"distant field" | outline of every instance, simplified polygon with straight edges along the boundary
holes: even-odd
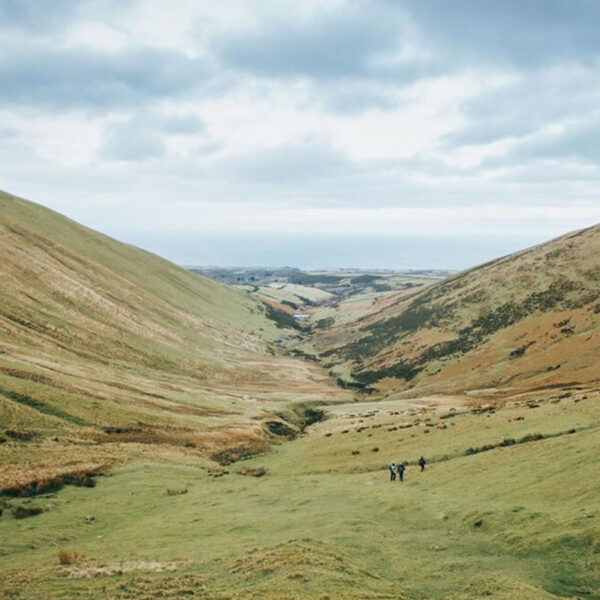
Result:
[[[299,310],[310,314],[312,323],[322,327],[324,323],[347,323],[368,314],[379,308],[379,301],[395,300],[399,294],[409,292],[439,281],[450,275],[452,271],[436,270],[402,271],[382,270],[303,271],[291,268],[276,269],[256,268],[246,268],[190,267],[190,271],[230,284],[247,293],[269,303],[291,314]]]

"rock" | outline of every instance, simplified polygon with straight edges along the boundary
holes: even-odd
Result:
[[[91,523],[95,521],[95,516],[91,515],[87,515],[85,518],[86,523]]]
[[[476,520],[473,524],[474,527],[481,527],[483,524],[483,519]]]

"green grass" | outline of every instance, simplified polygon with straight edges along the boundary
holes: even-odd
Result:
[[[351,395],[338,389],[313,363],[274,355],[270,345],[281,333],[254,299],[180,269],[155,256],[102,236],[30,203],[0,193],[0,249],[3,255],[3,293],[0,298],[0,488],[29,486],[32,497],[0,497],[0,599],[153,599],[194,597],[210,599],[317,599],[362,598],[538,600],[564,598],[600,599],[600,398],[588,356],[596,356],[594,316],[569,299],[576,335],[566,337],[573,371],[587,385],[541,380],[565,389],[510,394],[512,402],[504,407],[473,411],[478,395],[437,399],[444,409],[429,409],[424,400],[347,403]],[[527,331],[506,339],[488,358],[494,378],[498,369],[516,369],[543,347],[553,350],[558,333],[551,320],[540,325],[536,345],[516,362],[509,353],[524,344]],[[477,278],[463,298],[464,276],[425,291],[428,301],[447,293],[456,301],[457,330],[474,320],[470,310],[480,301]],[[474,272],[495,295],[506,266],[525,275],[517,256]],[[430,323],[431,312],[417,312],[394,322],[411,335]],[[535,271],[518,285],[521,297],[553,285]],[[392,460],[409,462],[405,482],[389,483],[386,466]],[[398,333],[376,324],[371,330],[386,352]],[[371,297],[351,306],[368,327]],[[503,331],[505,322],[487,309],[491,338]],[[345,336],[337,321],[327,332],[338,348]],[[336,365],[334,375],[348,381],[351,363]],[[469,377],[481,387],[483,379],[475,364],[469,364]],[[561,246],[544,256],[551,262],[569,250]],[[322,346],[313,337],[304,349],[317,355]],[[414,465],[423,454],[429,465],[422,474]],[[444,384],[463,390],[457,379],[445,375]],[[396,305],[381,314],[393,318]]]
[[[29,505],[47,509],[41,515],[20,520],[5,515],[0,521],[1,555],[0,583],[6,597],[18,589],[22,598],[150,598],[157,597],[244,598],[331,598],[503,599],[600,598],[600,459],[597,452],[600,409],[595,398],[576,403],[571,399],[530,409],[525,406],[507,407],[492,414],[464,412],[449,420],[401,403],[352,404],[330,407],[329,418],[311,427],[309,434],[277,447],[274,451],[229,467],[229,474],[215,479],[204,469],[150,464],[124,467],[99,480],[95,489],[69,487],[51,497],[35,498]],[[518,436],[533,432],[550,433],[578,426],[577,433],[464,456],[467,447],[507,435]],[[385,465],[390,459],[416,459],[422,452],[431,460],[424,474],[410,464],[404,483],[389,483]],[[58,560],[59,549],[80,553],[84,557],[69,576]],[[84,578],[80,575],[102,565],[123,572]],[[235,470],[264,467],[268,473],[261,477],[240,476]],[[457,424],[423,433],[425,420]],[[413,423],[412,427],[389,432],[388,422]],[[356,433],[358,418],[369,422],[371,428]],[[151,571],[155,563],[175,570]],[[168,495],[173,490],[187,490],[186,494]],[[372,417],[358,417],[378,409]]]
[[[2,289],[0,296],[0,437],[4,429],[36,432],[36,442],[16,448],[0,445],[0,488],[61,475],[67,470],[126,460],[137,453],[133,443],[173,445],[181,448],[194,444],[205,458],[218,451],[241,445],[266,446],[269,441],[262,422],[290,402],[319,401],[326,395],[340,394],[320,368],[297,359],[275,355],[282,327],[298,325],[284,312],[285,322],[269,320],[263,303],[226,285],[193,274],[158,257],[81,226],[45,208],[0,192],[0,242]],[[137,437],[108,437],[101,432],[123,429],[142,430]],[[49,442],[58,435],[62,450]]]

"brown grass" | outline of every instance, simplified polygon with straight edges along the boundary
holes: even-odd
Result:
[[[67,566],[76,565],[81,563],[83,559],[83,555],[78,550],[74,550],[60,549],[58,552],[58,560],[60,565]]]

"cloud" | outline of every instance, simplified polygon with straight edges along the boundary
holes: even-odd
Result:
[[[165,147],[163,142],[157,134],[146,127],[144,123],[137,120],[133,120],[125,123],[121,123],[113,125],[107,134],[105,142],[102,148],[102,155],[110,160],[125,161],[138,161],[153,157],[161,156],[165,151]]]
[[[38,32],[63,27],[65,22],[75,18],[78,7],[82,4],[76,0],[44,0],[43,5],[37,0],[1,0],[0,5],[0,29],[24,29]]]
[[[266,184],[280,184],[284,182],[295,186],[328,178],[345,177],[358,167],[347,157],[327,144],[319,142],[299,142],[239,155],[235,155],[222,160],[217,167],[217,172],[231,179],[239,181],[251,181]]]
[[[478,220],[510,231],[520,213],[519,228],[533,228],[545,206],[582,206],[581,217],[600,192],[600,36],[600,3],[590,0],[460,0],[348,0],[280,2],[273,0],[224,0],[218,3],[171,0],[168,11],[155,1],[0,0],[0,174],[5,186],[95,226],[113,222],[119,208],[122,220],[176,228],[227,227],[232,220],[249,228],[258,214],[265,229],[361,229],[367,222],[371,231],[399,228],[406,217],[417,213],[443,229],[448,214],[486,214]],[[533,213],[514,211],[519,207],[537,207]],[[222,215],[214,221],[204,217],[213,211]],[[557,224],[564,212],[549,212]]]
[[[534,72],[520,73],[513,70],[509,72],[501,84],[482,90],[479,94],[466,98],[461,104],[461,110],[466,121],[458,128],[444,136],[443,141],[447,149],[456,149],[464,146],[477,145],[482,146],[510,139],[524,139],[550,127],[562,127],[566,123],[578,121],[584,118],[593,118],[600,100],[600,62],[584,66],[564,65],[540,69]]]
[[[171,115],[165,115],[161,117],[155,117],[160,123],[161,128],[165,133],[185,135],[195,134],[203,131],[205,126],[201,119],[196,115],[187,113],[189,114]]]
[[[194,114],[189,113],[175,114],[168,114],[154,110],[149,110],[145,112],[136,112],[127,118],[109,123],[106,130],[101,151],[102,155],[109,160],[126,161],[142,161],[150,158],[163,156],[168,150],[165,141],[168,136],[189,136],[193,138],[195,147],[206,145],[207,141],[203,139],[199,145],[197,138],[204,130],[204,123]]]
[[[600,39],[597,33],[600,20],[600,4],[594,0],[468,0],[450,3],[444,0],[429,0],[425,2],[414,2],[404,1],[401,5],[435,50],[438,57],[446,62],[458,61],[462,64],[490,63],[524,69],[529,69],[550,64],[569,62],[585,62],[598,56],[600,52]],[[388,4],[397,5],[393,0],[388,0]]]
[[[289,18],[287,14],[279,14],[275,18],[267,19],[251,29],[241,28],[237,31],[225,34],[212,41],[211,48],[220,61],[231,68],[256,75],[279,78],[306,77],[321,80],[370,76],[390,69],[385,64],[386,59],[393,58],[401,52],[408,36],[403,25],[401,13],[376,2],[371,5],[371,11],[365,2],[350,2],[328,9],[323,9],[304,17]]]
[[[208,77],[207,67],[202,61],[188,58],[184,54],[168,50],[145,47],[109,52],[102,52],[86,48],[52,49],[45,45],[25,44],[21,47],[5,48],[0,57],[0,106],[24,105],[46,109],[96,108],[106,110],[111,108],[136,105],[163,98],[171,98],[202,85]]]
[[[497,167],[514,165],[544,160],[560,162],[563,168],[566,162],[588,164],[600,175],[598,168],[600,161],[600,115],[596,115],[596,121],[580,121],[558,130],[545,131],[527,138],[514,144],[505,154],[487,160],[482,164],[486,167]],[[546,177],[548,177],[548,170],[554,170],[554,167],[546,166]]]

